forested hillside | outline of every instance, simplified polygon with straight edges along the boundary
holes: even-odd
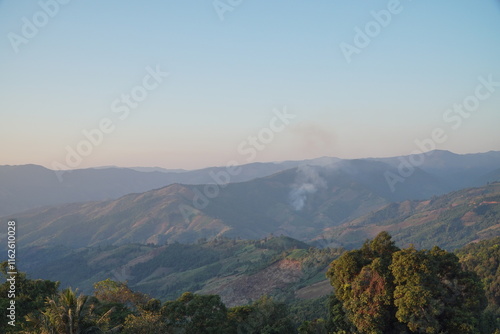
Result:
[[[268,297],[266,292],[254,299],[232,305],[226,304],[219,294],[199,292],[184,292],[174,298],[158,300],[152,289],[149,295],[131,288],[125,283],[107,279],[95,282],[90,293],[82,294],[70,288],[61,289],[60,283],[49,280],[32,280],[22,272],[17,276],[18,288],[17,297],[20,307],[17,312],[17,327],[4,326],[3,331],[7,333],[120,333],[251,333],[300,334],[329,333],[341,334],[352,333],[442,333],[446,334],[467,333],[491,334],[500,332],[500,315],[498,304],[499,238],[484,241],[464,247],[453,254],[436,247],[429,250],[397,247],[387,232],[381,232],[375,239],[366,241],[360,249],[341,253],[335,249],[322,251],[304,248],[304,244],[289,238],[273,238],[254,242],[246,241],[245,247],[263,250],[274,250],[281,254],[268,263],[268,268],[280,261],[299,262],[304,272],[312,275],[302,284],[310,288],[305,294],[313,294],[317,271],[328,257],[335,257],[326,275],[335,289],[333,294],[307,300],[286,298],[286,293]],[[235,252],[229,245],[238,246],[239,240],[219,240],[210,246],[214,251],[203,258],[199,252],[211,242],[202,242],[199,248],[179,248],[187,259],[199,258],[199,262],[192,265],[200,267],[212,263],[222,249]],[[159,257],[142,262],[140,269],[145,272],[144,276],[150,275],[153,268],[166,268],[187,269],[191,265]],[[6,308],[10,301],[5,297],[10,283],[4,283],[0,288],[0,306]],[[266,280],[258,283],[264,286],[277,278],[269,275]],[[263,268],[252,267],[255,272],[266,272]],[[6,262],[2,274],[6,276]],[[302,295],[299,287],[297,296]]]
[[[265,178],[242,183],[230,184],[219,190],[219,195],[211,199],[204,198],[197,186],[174,185],[140,194],[129,194],[117,200],[86,203],[77,203],[26,212],[16,217],[25,230],[18,236],[23,247],[54,245],[76,249],[87,247],[135,243],[160,245],[173,242],[192,243],[201,238],[212,238],[218,236],[248,239],[261,239],[271,234],[288,236],[323,247],[328,246],[349,248],[358,247],[366,238],[372,238],[382,230],[390,231],[399,244],[430,248],[436,244],[447,249],[459,248],[470,242],[500,235],[500,183],[491,183],[482,187],[465,189],[421,200],[406,200],[398,202],[390,202],[387,187],[380,172],[373,177],[362,174],[351,175],[353,170],[343,169],[332,171],[314,168],[290,170]],[[362,161],[349,164],[356,166],[355,170],[362,171],[368,162]],[[205,202],[198,208],[193,204],[193,198]],[[413,188],[408,184],[406,190]]]
[[[281,171],[302,166],[326,166],[331,169],[339,163],[351,170],[351,174],[381,182],[379,189],[390,190],[384,179],[380,178],[387,170],[398,174],[397,168],[401,165],[401,159],[408,160],[409,156],[375,159],[347,160],[331,157],[327,157],[298,161],[290,161],[270,163],[250,163],[238,167],[238,173],[228,174],[226,167],[211,167],[192,171],[180,170],[168,170],[160,168],[121,168],[113,167],[80,169],[68,171],[52,170],[36,165],[0,166],[0,206],[0,216],[19,213],[28,210],[45,206],[52,206],[76,202],[116,199],[127,194],[143,192],[175,184],[214,184],[243,182],[272,175]],[[437,151],[427,152],[425,161],[405,183],[411,186],[399,182],[395,193],[385,192],[391,200],[412,199],[432,196],[467,187],[480,186],[499,179],[500,152],[492,152],[460,155],[445,151]]]
[[[389,231],[398,244],[404,246],[414,245],[418,248],[431,248],[436,245],[448,250],[456,249],[464,246],[469,243],[492,238],[500,235],[500,183],[496,182],[482,187],[464,189],[421,201],[407,201],[389,204],[364,216],[352,220],[338,226],[334,226],[326,229],[322,236],[316,239],[319,244],[326,245],[330,244],[341,245],[346,248],[358,247],[361,240],[372,238],[383,230]]]
[[[224,302],[229,306],[242,305],[265,294],[274,296],[281,300],[309,299],[307,291],[302,289],[318,282],[325,282],[325,273],[330,262],[341,254],[342,250],[330,248],[322,249],[313,248],[302,242],[286,237],[270,237],[258,241],[221,238],[210,240],[200,240],[195,244],[186,244],[174,243],[161,246],[132,244],[127,245],[90,248],[76,252],[59,248],[32,248],[24,255],[31,258],[32,265],[25,269],[34,276],[60,281],[63,287],[74,286],[87,293],[91,293],[94,282],[107,278],[119,281],[127,281],[130,287],[153,296],[164,301],[177,298],[185,291],[213,294],[219,294]],[[327,295],[331,290],[328,285],[320,284],[313,287],[316,297]]]
[[[488,302],[488,306],[486,310],[493,321],[495,317],[498,326],[500,311],[500,236],[492,239],[470,244],[461,249],[456,252],[464,269],[477,273],[483,284]]]

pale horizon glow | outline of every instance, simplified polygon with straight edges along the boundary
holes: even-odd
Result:
[[[53,169],[54,162],[72,169],[106,166],[133,167],[156,167],[190,170],[225,165],[232,160],[239,164],[311,159],[324,156],[348,159],[408,155],[419,148],[414,142],[432,138],[433,129],[442,129],[447,137],[434,148],[459,154],[500,151],[500,64],[500,1],[399,1],[399,9],[371,40],[347,61],[340,47],[344,42],[355,46],[356,28],[375,20],[374,14],[389,8],[396,0],[363,2],[339,1],[319,1],[313,4],[295,0],[283,4],[275,1],[244,1],[220,18],[210,1],[151,1],[147,3],[111,1],[72,1],[59,7],[34,36],[12,48],[12,34],[23,37],[24,18],[30,21],[42,10],[40,3],[53,3],[58,0],[27,1],[0,0],[0,142],[0,165],[36,164]],[[113,129],[103,135],[85,156],[71,166],[66,162],[69,147],[74,150],[86,138],[83,132],[98,128],[104,119],[111,119]],[[479,96],[489,93],[472,112],[446,114],[447,110],[470,99],[489,76],[498,86],[480,88]],[[131,94],[137,86],[146,89],[147,96],[126,113],[112,102]],[[293,116],[285,124],[274,122],[275,110],[285,110]],[[250,140],[263,132],[267,142],[257,144],[254,155],[250,154]],[[151,75],[157,69],[169,75]]]

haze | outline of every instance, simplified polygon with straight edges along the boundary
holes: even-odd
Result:
[[[296,160],[325,156],[347,158],[406,155],[417,149],[415,141],[431,138],[435,128],[444,131],[434,148],[461,153],[500,150],[499,114],[500,90],[500,6],[498,1],[360,1],[243,1],[234,6],[214,8],[212,1],[71,1],[52,9],[52,15],[34,32],[22,27],[42,10],[37,1],[0,0],[0,142],[0,165],[33,163],[53,168],[55,161],[71,169],[107,165],[130,166],[155,166],[191,169],[237,162]],[[94,135],[95,142],[73,165],[67,164],[68,147],[76,151],[87,133],[102,126],[103,119],[111,120],[102,136]],[[130,95],[134,90],[148,94],[134,107],[124,110],[123,94]],[[287,121],[271,125],[278,112],[294,115]],[[468,104],[470,111],[452,111],[456,104]],[[170,74],[155,78],[150,72],[159,70]],[[252,144],[251,136],[259,138],[257,144]],[[356,35],[365,31],[365,39]]]

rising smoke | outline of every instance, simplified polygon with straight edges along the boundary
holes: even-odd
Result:
[[[327,181],[320,176],[316,168],[307,165],[305,166],[300,166],[297,170],[295,181],[289,194],[289,198],[290,204],[296,211],[302,210],[305,204],[308,195],[315,193],[319,189],[327,187]]]

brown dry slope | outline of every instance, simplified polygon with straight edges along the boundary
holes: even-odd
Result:
[[[216,278],[210,281],[205,288],[197,292],[204,294],[216,294],[220,295],[224,303],[229,307],[246,304],[264,295],[271,294],[274,290],[285,288],[291,284],[299,281],[304,275],[300,261],[288,259],[283,259],[260,271],[250,276],[242,275],[235,275],[222,278]]]

